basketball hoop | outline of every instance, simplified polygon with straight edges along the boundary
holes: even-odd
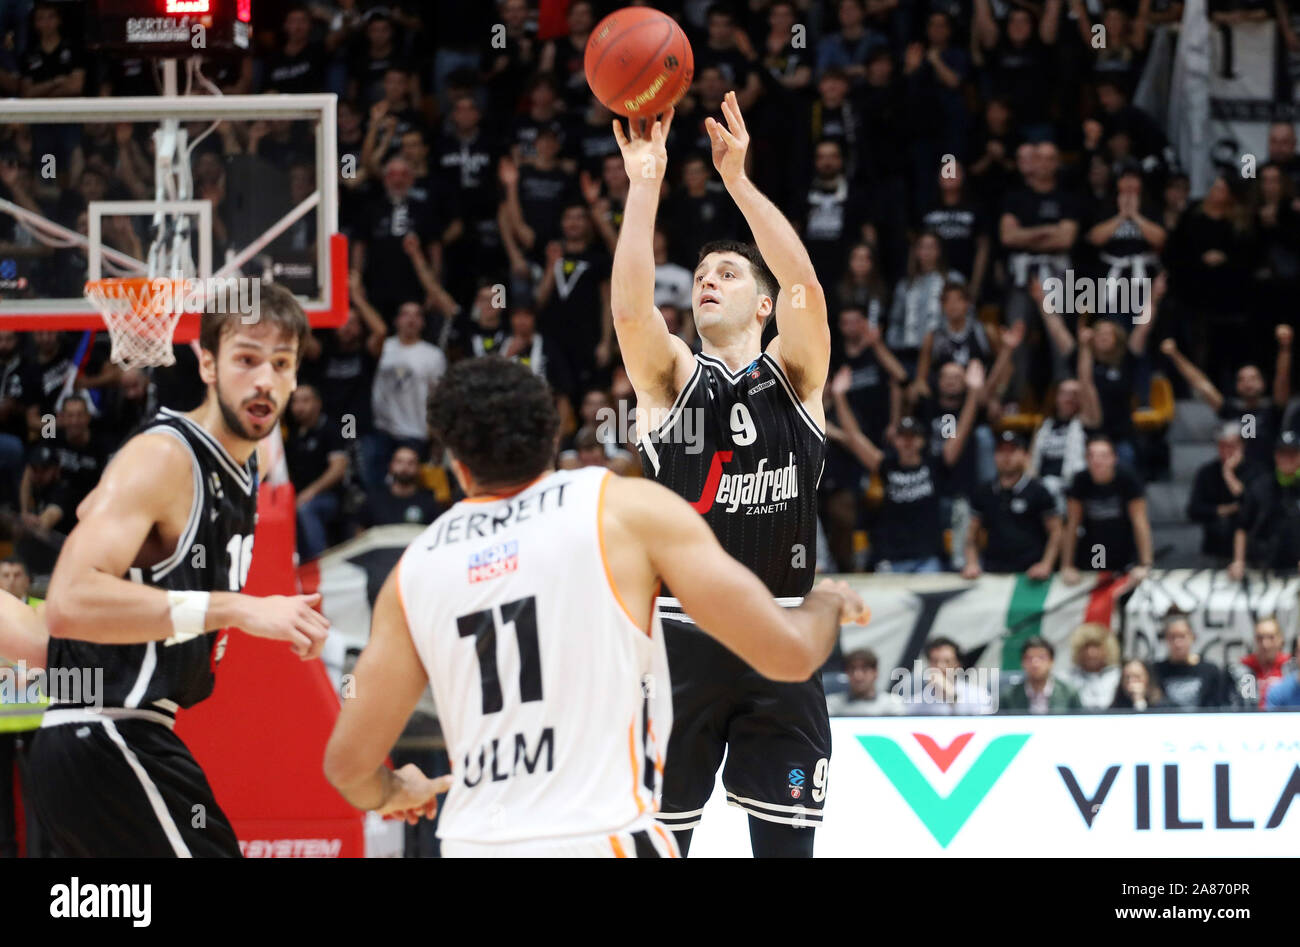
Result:
[[[171,365],[175,363],[173,336],[183,311],[185,280],[145,277],[107,278],[87,281],[84,290],[85,297],[101,314],[111,339],[111,360],[124,369]]]

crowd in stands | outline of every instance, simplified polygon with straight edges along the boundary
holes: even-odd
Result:
[[[1154,560],[1145,484],[1168,473],[1167,417],[1155,403],[1159,382],[1203,399],[1224,421],[1217,460],[1198,472],[1188,516],[1205,526],[1203,553],[1239,575],[1249,566],[1294,570],[1300,561],[1300,419],[1291,396],[1291,301],[1300,285],[1300,159],[1292,124],[1273,125],[1255,177],[1243,178],[1236,158],[1203,195],[1191,195],[1185,167],[1154,117],[1131,104],[1155,31],[1177,25],[1183,5],[1173,0],[660,0],[692,39],[696,81],[678,106],[668,145],[670,168],[655,232],[656,304],[672,331],[698,350],[689,296],[700,244],[749,234],[712,167],[703,123],[734,88],[753,138],[751,175],[803,235],[831,304],[832,381],[826,388],[829,452],[821,484],[822,565],[829,570],[1012,572],[1077,581],[1082,570],[1134,567],[1137,579]],[[252,52],[205,58],[201,87],[228,94],[334,92],[338,97],[340,228],[349,237],[351,316],[342,328],[314,333],[283,425],[289,473],[299,496],[299,554],[308,559],[370,524],[431,521],[458,493],[424,421],[427,393],[452,360],[480,357],[520,359],[549,381],[565,424],[558,462],[638,473],[633,429],[602,420],[631,416],[632,394],[611,327],[609,269],[628,183],[607,110],[589,93],[582,55],[593,25],[620,0],[486,0],[470,3],[258,0]],[[82,354],[77,333],[0,333],[0,521],[34,574],[44,573],[115,447],[160,404],[188,410],[201,394],[191,350],[178,345],[175,368],[124,372],[108,361],[103,337]],[[85,233],[89,201],[153,195],[153,142],[147,124],[0,125],[0,197]],[[159,91],[151,62],[86,50],[81,0],[11,0],[0,13],[0,97],[143,96]],[[314,149],[306,122],[223,122],[193,152],[195,192],[213,201],[215,253],[248,240],[250,207],[269,194],[291,207],[314,189]],[[20,259],[28,280],[5,295],[76,297],[87,272],[84,249],[43,247],[12,215],[0,213],[0,259]],[[1273,0],[1208,0],[1216,23],[1279,17],[1288,43],[1296,42],[1288,6]],[[1148,291],[1119,300],[1107,289],[1080,309],[1052,287],[1129,276]],[[150,243],[146,218],[105,218],[104,243],[140,258]],[[316,237],[310,213],[276,242],[272,255],[307,254]],[[1080,694],[1126,700],[1131,688],[1088,680]],[[1125,667],[1122,680],[1145,676],[1154,694],[1157,671]],[[54,155],[59,174],[42,175],[43,156]]]
[[[925,662],[920,678],[913,679],[904,669],[895,669],[887,679],[881,679],[877,654],[867,647],[844,654],[845,689],[830,694],[827,701],[832,715],[851,716],[1084,713],[1089,712],[1161,712],[1269,709],[1300,709],[1300,665],[1284,649],[1284,635],[1276,617],[1264,616],[1255,623],[1253,649],[1243,657],[1222,667],[1196,653],[1194,630],[1188,616],[1175,610],[1164,616],[1161,631],[1167,654],[1160,662],[1122,656],[1118,640],[1107,624],[1081,624],[1071,635],[1069,661],[1062,667],[1056,660],[1056,649],[1047,639],[1034,635],[1019,644],[1020,672],[995,672],[980,668],[964,668],[960,647],[948,637],[933,637],[925,643]]]

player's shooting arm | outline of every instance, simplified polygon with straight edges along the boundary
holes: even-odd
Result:
[[[837,641],[842,612],[847,620],[864,617],[860,600],[853,608],[842,595],[815,589],[798,609],[785,609],[776,604],[769,590],[747,569],[724,551],[703,518],[678,496],[651,480],[611,477],[607,480],[605,512],[602,525],[607,553],[611,560],[611,572],[630,593],[634,588],[647,596],[661,577],[700,628],[773,681],[804,682],[821,667]]]
[[[398,565],[389,576],[375,603],[369,640],[355,667],[353,695],[345,699],[325,751],[323,767],[326,779],[357,809],[434,815],[437,795],[449,788],[451,776],[428,781],[412,763],[395,772],[385,765],[386,758],[401,734],[429,682],[411,637],[398,588]]]
[[[9,593],[0,591],[0,665],[23,663],[30,669],[46,667],[48,638],[43,623],[35,610]]]
[[[157,525],[165,522],[183,525],[188,518],[192,476],[190,454],[176,439],[161,435],[145,435],[132,439],[112,460],[100,482],[78,509],[79,522],[63,545],[47,594],[46,623],[50,636],[108,644],[124,644],[166,640],[179,633],[197,634],[234,625],[253,635],[290,641],[300,657],[316,657],[323,646],[329,622],[313,608],[320,595],[255,597],[229,592],[171,592],[122,578],[135,563],[136,555]],[[222,555],[224,550],[203,550],[205,555]],[[194,597],[207,594],[206,608]],[[184,550],[187,558],[198,550]]]
[[[622,224],[617,240],[611,271],[610,313],[628,377],[640,400],[668,404],[676,394],[679,366],[693,358],[687,345],[669,332],[666,322],[654,304],[654,268],[653,239],[655,220],[667,160],[666,139],[672,120],[671,110],[664,121],[656,121],[644,137],[632,122],[626,135],[620,120],[614,119],[613,128],[630,182]]]
[[[705,125],[712,143],[713,161],[727,189],[752,232],[758,250],[781,288],[774,309],[779,336],[770,347],[785,369],[796,392],[816,420],[822,413],[820,394],[827,380],[831,341],[825,296],[806,248],[786,216],[756,187],[743,168],[750,139],[734,92],[729,92],[722,103],[726,126],[708,118]]]

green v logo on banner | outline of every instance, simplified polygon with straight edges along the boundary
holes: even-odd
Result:
[[[858,736],[857,739],[940,845],[946,848],[961,829],[1029,738],[1030,734],[1006,734],[993,739],[947,797],[941,797],[895,741],[883,736]]]

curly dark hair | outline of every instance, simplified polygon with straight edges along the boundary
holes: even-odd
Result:
[[[522,363],[496,357],[459,361],[446,372],[429,396],[428,419],[433,434],[469,471],[480,486],[492,489],[526,483],[539,475],[552,463],[559,420],[550,391],[544,380]]]

